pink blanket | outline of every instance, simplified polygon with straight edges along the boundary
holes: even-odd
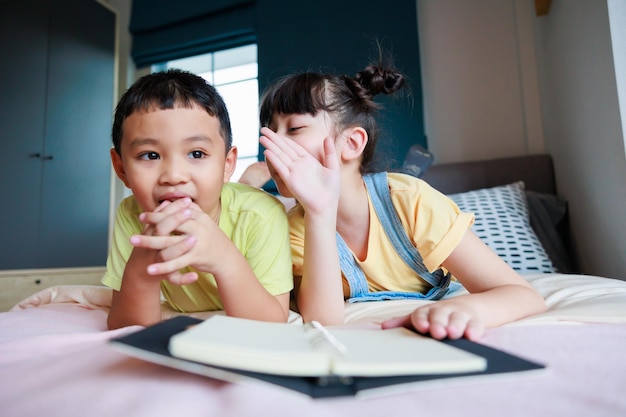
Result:
[[[108,307],[98,300],[103,292],[81,302],[71,297],[0,314],[0,416],[147,416],[292,416],[296,417],[321,416],[355,417],[380,416],[511,416],[585,416],[626,416],[626,358],[623,352],[626,341],[626,323],[546,324],[541,322],[524,325],[511,325],[488,331],[481,342],[548,365],[546,373],[512,376],[419,387],[368,399],[342,398],[315,400],[290,391],[265,385],[239,385],[222,382],[130,358],[113,350],[106,342],[112,337],[136,331],[138,326],[107,332],[105,322]]]

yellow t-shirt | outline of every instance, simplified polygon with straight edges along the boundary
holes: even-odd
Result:
[[[225,183],[221,192],[221,212],[219,222],[220,229],[226,234],[242,253],[250,265],[257,278],[269,293],[276,295],[289,292],[293,287],[292,266],[289,245],[287,217],[282,203],[266,192],[246,185],[235,183]],[[124,199],[117,210],[111,250],[108,257],[106,271],[101,283],[120,291],[125,265],[133,249],[129,240],[132,235],[141,233],[143,226],[137,217],[142,211],[133,195]],[[165,298],[173,309],[183,312],[211,311],[223,309],[215,280],[211,274],[197,271],[199,276],[197,281],[188,285],[176,285],[165,281],[161,281],[161,290]]]
[[[409,175],[397,173],[388,173],[388,180],[392,202],[404,228],[408,236],[419,252],[427,269],[431,272],[441,267],[441,263],[452,253],[474,221],[474,214],[461,212],[453,201],[422,180]],[[417,275],[397,254],[383,229],[368,194],[370,218],[370,227],[367,256],[363,259],[357,259],[358,264],[365,274],[370,292],[381,291],[427,292],[431,286]],[[301,276],[303,268],[304,234],[304,211],[301,205],[296,205],[289,213],[290,239],[292,251],[293,270],[294,276]],[[349,298],[350,292],[347,282],[344,277],[344,296]]]

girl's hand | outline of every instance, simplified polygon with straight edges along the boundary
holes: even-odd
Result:
[[[484,326],[477,313],[472,307],[470,296],[459,296],[458,299],[452,299],[433,302],[418,308],[408,315],[394,318],[384,321],[381,325],[382,328],[406,327],[406,328],[413,329],[422,334],[429,334],[434,338],[440,340],[445,338],[454,339],[465,337],[470,340],[478,340],[484,333]]]
[[[265,126],[261,131],[260,143],[266,148],[264,155],[291,193],[303,206],[308,213],[319,213],[331,207],[336,208],[339,200],[340,182],[340,167],[333,140],[329,137],[325,138],[323,144],[324,152],[320,162],[305,149],[293,140],[277,134]]]
[[[442,266],[455,276],[470,293],[434,302],[418,308],[408,316],[396,318],[383,322],[383,327],[394,327],[403,326],[414,329],[422,333],[428,333],[436,339],[448,338],[453,339],[464,337],[474,341],[482,336],[485,328],[495,327],[527,316],[545,311],[546,305],[541,295],[522,277],[513,270],[474,233],[469,229],[461,241],[444,262]]]

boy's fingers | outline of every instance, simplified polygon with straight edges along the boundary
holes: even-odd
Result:
[[[173,284],[179,285],[183,285],[190,284],[196,281],[198,277],[197,273],[193,272],[183,273],[177,271],[168,275],[167,275],[166,279]]]
[[[169,276],[177,273],[181,270],[189,266],[190,263],[186,256],[182,256],[166,261],[162,262],[154,263],[148,266],[147,269],[148,274],[153,275],[165,275]]]
[[[168,278],[169,281],[175,284],[181,285],[185,285],[190,284],[196,281],[197,281],[198,277],[197,273],[193,272],[187,272],[189,273],[182,274],[178,273],[172,278]]]
[[[194,209],[188,207],[170,214],[150,212],[141,214],[140,219],[143,223],[151,225],[154,229],[153,235],[166,236],[176,231],[178,227],[193,217]]]
[[[130,239],[131,244],[135,247],[157,250],[162,250],[177,244],[190,237],[184,235],[176,236],[169,235],[165,236],[155,236],[137,235],[133,235]]]
[[[190,198],[185,198],[173,201],[163,201],[158,207],[151,211],[141,213],[139,217],[143,224],[153,224],[158,222],[170,215],[183,211],[194,206],[194,204]]]
[[[164,249],[160,253],[160,258],[166,262],[175,259],[179,258],[187,253],[196,245],[197,241],[197,237],[192,235],[186,235],[184,239]]]
[[[188,197],[183,197],[185,198],[180,198],[172,200],[165,199],[160,203],[158,207],[153,210],[153,212],[169,213],[173,213],[183,208],[188,207],[192,204],[192,199]]]

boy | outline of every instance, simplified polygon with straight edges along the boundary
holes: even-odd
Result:
[[[114,147],[111,151],[112,164],[117,175],[134,194],[120,203],[116,216],[112,245],[102,283],[114,289],[108,320],[109,329],[132,325],[151,325],[161,320],[161,293],[173,309],[182,312],[225,310],[227,315],[269,321],[286,321],[288,317],[289,294],[293,286],[287,219],[281,202],[262,191],[245,185],[228,182],[236,166],[237,149],[231,145],[232,135],[228,113],[222,97],[202,78],[182,70],[171,70],[141,77],[122,97],[116,109],[112,132]]]

